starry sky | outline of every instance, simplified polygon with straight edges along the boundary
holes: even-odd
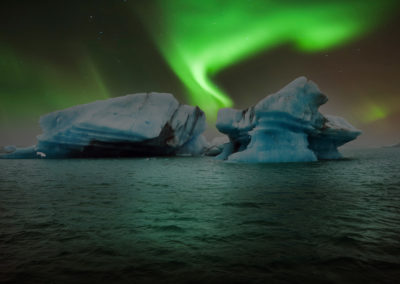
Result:
[[[303,75],[316,82],[330,100],[320,112],[342,116],[364,132],[352,145],[360,147],[393,144],[399,142],[400,104],[399,87],[400,9],[395,0],[328,0],[324,1],[308,0],[223,0],[219,1],[169,0],[136,1],[132,0],[40,1],[3,1],[0,5],[0,145],[14,144],[24,146],[34,144],[36,135],[40,133],[38,122],[40,115],[75,105],[132,93],[156,91],[172,93],[182,102],[200,106],[207,113],[209,128],[206,134],[210,137],[216,134],[214,126],[217,110],[222,107],[246,108],[279,89],[297,77]]]

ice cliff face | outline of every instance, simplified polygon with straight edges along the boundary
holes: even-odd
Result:
[[[102,157],[126,157],[174,155],[178,154],[193,155],[201,154],[208,144],[202,135],[206,125],[204,113],[199,108],[186,105],[180,105],[176,99],[170,94],[160,93],[141,94],[129,95],[77,106],[45,115],[39,121],[44,134],[39,135],[37,146],[18,150],[6,156],[10,158],[24,157],[29,158],[35,157],[44,158]]]
[[[229,136],[230,143],[226,144],[218,158],[239,162],[286,162],[315,161],[321,159],[334,159],[342,157],[336,148],[356,138],[361,132],[355,128],[342,118],[331,116],[323,116],[317,109],[328,100],[326,96],[320,92],[316,84],[301,76],[276,93],[266,97],[254,106],[244,110],[237,110],[228,108],[218,111],[217,126],[219,131]]]

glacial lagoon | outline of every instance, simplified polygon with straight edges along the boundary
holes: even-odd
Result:
[[[268,281],[307,283],[312,282],[369,282],[393,283],[400,278],[400,148],[383,148],[362,150],[343,150],[345,159],[304,163],[266,164],[240,164],[218,161],[210,157],[196,158],[70,159],[0,160],[0,281],[41,283],[39,282],[97,282],[147,283],[154,282],[187,283],[206,282],[256,283]]]

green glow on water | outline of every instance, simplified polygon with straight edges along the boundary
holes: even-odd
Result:
[[[161,52],[170,66],[186,87],[189,95],[190,103],[198,105],[206,112],[209,117],[214,118],[218,109],[222,107],[231,107],[233,103],[226,93],[211,80],[212,76],[223,69],[257,53],[285,44],[291,44],[300,52],[315,52],[346,43],[362,35],[373,28],[387,13],[394,1],[357,0],[353,1],[303,1],[300,5],[299,1],[268,1],[256,0],[248,1],[238,0],[220,1],[208,0],[200,1],[176,0],[166,1],[158,0],[160,15],[156,18],[144,16],[144,21],[149,28]]]

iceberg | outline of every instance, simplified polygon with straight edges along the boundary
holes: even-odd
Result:
[[[204,155],[209,156],[216,156],[220,154],[223,150],[225,146],[225,145],[229,143],[229,139],[228,136],[218,136],[220,137],[215,137],[209,144],[208,148],[204,150]]]
[[[9,145],[9,146],[0,147],[0,153],[4,153],[7,154],[12,153],[16,151],[17,147],[13,145]]]
[[[398,143],[397,143],[389,145],[383,146],[383,148],[400,148],[400,142]]]
[[[209,146],[202,134],[206,126],[205,113],[197,107],[182,105],[171,94],[163,93],[140,93],[118,97],[77,106],[47,114],[40,118],[40,123],[43,133],[37,137],[38,143],[34,146],[22,149],[17,149],[7,154],[2,154],[1,158],[81,158],[104,157],[136,157],[186,155],[199,155]]]
[[[328,98],[321,92],[316,84],[304,77],[299,77],[276,93],[268,96],[253,106],[245,110],[240,110],[228,108],[220,109],[218,113],[216,126],[221,133],[228,135],[230,141],[216,158],[233,162],[246,162],[250,163],[263,162],[304,162],[328,159],[337,159],[342,157],[336,148],[356,138],[362,132],[355,128],[343,118],[327,115],[323,115],[317,110],[321,105],[327,102]]]

